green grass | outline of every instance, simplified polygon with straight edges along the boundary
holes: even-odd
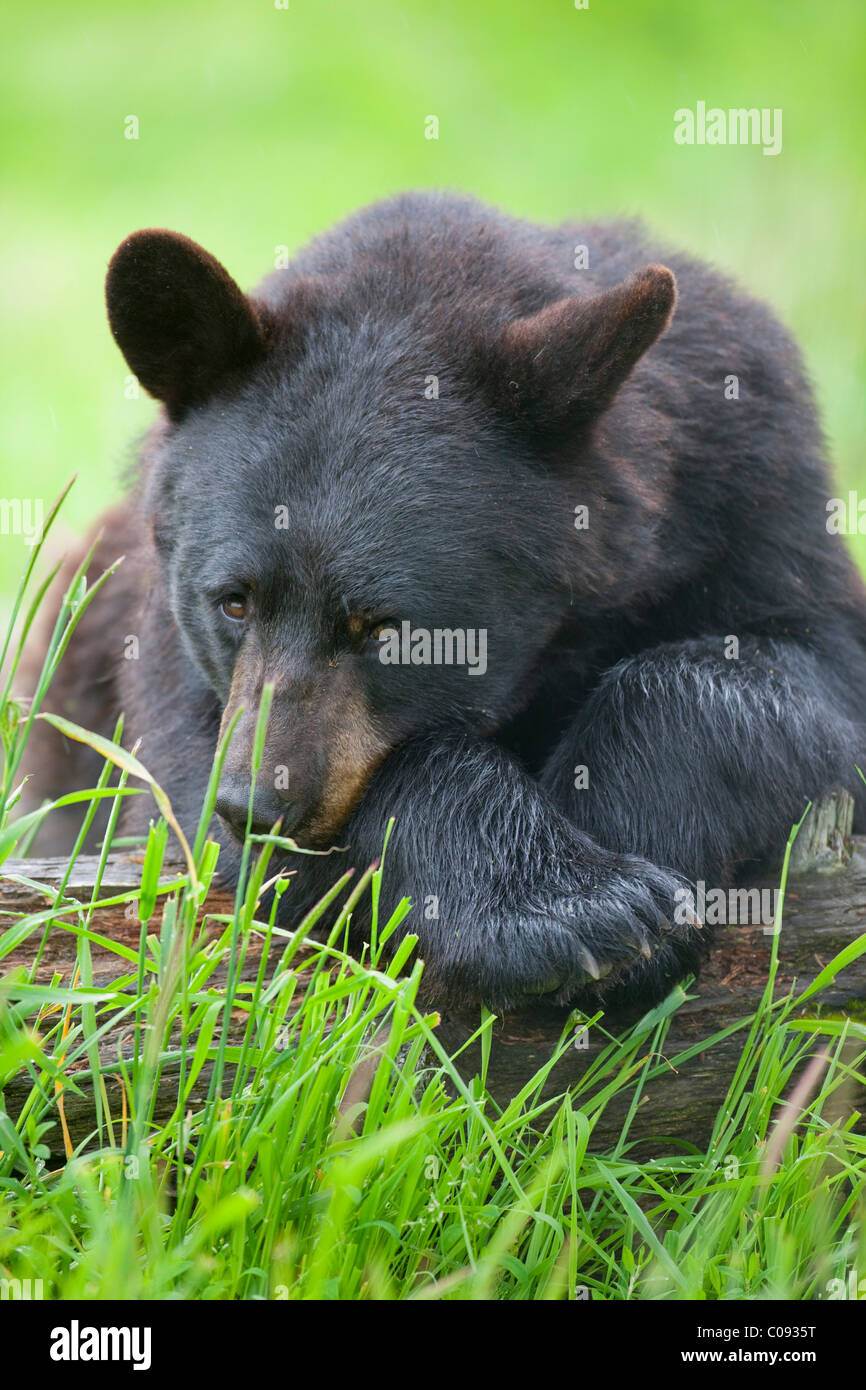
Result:
[[[348,914],[362,892],[377,896],[388,859],[361,879],[326,942],[308,936],[321,909],[290,931],[260,916],[258,905],[278,836],[249,837],[233,911],[207,920],[203,903],[219,854],[206,835],[222,753],[218,756],[194,843],[176,834],[170,804],[130,752],[65,723],[106,755],[98,787],[80,795],[83,835],[101,797],[153,796],[154,822],[145,847],[141,889],[108,899],[101,888],[104,853],[91,898],[78,900],[67,884],[44,889],[45,909],[13,917],[0,935],[0,964],[23,941],[33,946],[34,967],[0,975],[0,1098],[14,1075],[29,1082],[28,1097],[16,1118],[0,1109],[0,1279],[42,1280],[46,1297],[228,1299],[810,1299],[850,1291],[866,1267],[866,1139],[838,1117],[840,1092],[865,1079],[866,1025],[819,1015],[821,990],[866,944],[863,937],[825,967],[814,986],[773,1002],[776,937],[763,1002],[741,1025],[742,1055],[706,1152],[683,1140],[665,1143],[665,1159],[640,1159],[629,1130],[647,1082],[719,1041],[703,1037],[685,1054],[662,1057],[671,1016],[685,996],[680,988],[621,1039],[604,1034],[603,1020],[573,1014],[537,1075],[503,1108],[484,1085],[494,1040],[491,1015],[480,1017],[481,1073],[466,1081],[437,1038],[436,1017],[418,1006],[421,965],[408,967],[411,935],[389,962],[385,948],[409,908],[404,901],[388,921],[376,919],[370,950],[358,961],[344,949]],[[48,809],[12,820],[21,747],[70,634],[95,591],[78,576],[70,586],[30,711],[0,695],[0,731],[4,749],[0,865],[21,848]],[[541,1091],[557,1058],[588,1025],[608,1039],[577,1088],[550,1100]],[[820,1042],[828,1054],[795,1129],[775,1128],[795,1074]],[[127,904],[140,924],[138,949],[100,936],[94,912],[108,901]],[[93,1132],[76,1147],[49,1145],[73,1093],[93,1102]],[[77,968],[72,980],[36,976],[49,935],[73,934]],[[40,598],[35,552],[8,649],[13,667],[22,632]],[[608,1106],[624,1096],[630,1107],[616,1144],[601,1146],[593,1130]],[[93,946],[109,951],[116,962],[110,984],[93,985]],[[184,872],[160,881],[170,838],[180,845]],[[129,1046],[106,1059],[99,1044],[122,1025]],[[259,966],[244,979],[243,962],[254,940],[263,946]],[[260,710],[254,759],[261,756],[268,702]],[[168,1097],[172,1113],[155,1118],[156,1090]]]
[[[25,939],[40,958],[51,932],[75,935],[79,982],[4,975],[0,984],[0,1092],[14,1073],[29,1078],[30,1097],[18,1118],[0,1117],[0,1278],[42,1279],[49,1297],[317,1298],[824,1298],[864,1271],[864,1139],[827,1118],[852,1077],[863,1079],[866,1028],[819,1017],[820,996],[769,1003],[742,1024],[743,1057],[707,1151],[666,1143],[666,1159],[639,1161],[626,1124],[617,1145],[601,1148],[593,1126],[616,1097],[639,1101],[648,1080],[682,1059],[658,1060],[679,990],[626,1038],[609,1041],[582,1087],[550,1101],[539,1097],[553,1059],[503,1111],[486,1092],[484,1071],[467,1085],[438,1043],[434,1019],[418,1008],[418,970],[401,978],[380,954],[393,923],[381,922],[375,951],[355,962],[337,932],[329,944],[310,944],[257,917],[256,894],[271,846],[252,842],[235,912],[204,937],[200,894],[215,869],[215,849],[200,835],[157,931],[153,911],[171,809],[119,751],[110,752],[99,787],[79,798],[84,829],[101,797],[156,796],[141,893],[127,895],[141,925],[138,950],[100,941],[117,959],[110,987],[89,988],[99,892],[79,903],[65,884],[46,893],[44,911],[12,922],[0,935],[0,960]],[[458,187],[540,220],[639,213],[664,236],[718,263],[775,306],[804,343],[842,488],[863,488],[863,339],[858,282],[863,229],[863,10],[851,0],[705,6],[624,0],[578,12],[564,0],[443,0],[439,5],[292,0],[288,12],[215,0],[137,7],[52,1],[6,15],[0,145],[3,190],[0,371],[0,497],[53,496],[75,467],[81,479],[63,508],[66,529],[80,532],[119,490],[119,469],[154,407],[125,395],[126,369],[105,328],[101,286],[108,255],[132,228],[169,225],[202,241],[248,286],[270,269],[277,245],[292,248],[361,204],[405,187]],[[697,102],[783,107],[784,151],[773,160],[752,149],[681,149],[672,144],[672,111]],[[25,849],[35,823],[12,822],[20,756],[34,712],[15,708],[7,684],[0,700],[5,765],[0,824],[0,863]],[[765,1146],[796,1067],[823,1040],[830,1062],[777,1166],[764,1174]],[[68,1158],[51,1151],[63,1097],[80,1092],[93,1101],[94,1134]],[[42,695],[90,591],[74,582],[47,660]],[[17,537],[1,538],[0,607],[11,608],[25,549]],[[130,1059],[100,1065],[98,1043],[123,1020],[137,1045]],[[264,940],[267,972],[242,982],[238,967],[253,940]],[[172,1115],[154,1121],[153,1099],[159,1084],[177,1097]],[[39,593],[32,580],[10,655]],[[587,1022],[577,1015],[564,1023],[562,1049]],[[439,115],[440,140],[423,139],[424,118]],[[126,115],[139,115],[140,140],[123,139]],[[490,1018],[483,1019],[483,1057],[496,1046]],[[222,966],[232,982],[228,994],[213,982]]]
[[[151,224],[177,228],[207,245],[247,287],[273,267],[276,246],[292,248],[368,201],[406,187],[444,186],[468,191],[524,216],[547,220],[637,213],[670,240],[718,263],[775,306],[799,336],[814,377],[842,490],[863,489],[864,373],[861,251],[864,235],[866,87],[862,81],[866,13],[856,0],[832,0],[819,8],[807,0],[735,0],[719,6],[622,0],[577,11],[569,0],[443,0],[432,6],[416,0],[292,0],[288,11],[231,0],[152,0],[145,6],[47,0],[37,7],[13,6],[4,18],[4,79],[0,96],[1,254],[0,315],[7,329],[0,339],[0,497],[54,496],[75,469],[81,477],[64,517],[79,532],[119,490],[119,471],[137,434],[154,415],[151,402],[125,399],[126,370],[105,323],[102,284],[108,257],[130,230]],[[696,101],[783,109],[782,154],[768,159],[757,148],[683,147],[673,144],[673,112]],[[24,549],[19,538],[0,538],[0,599],[13,593]],[[132,113],[141,121],[138,141],[124,139],[124,119]],[[428,114],[441,120],[438,141],[423,138]],[[866,537],[853,538],[862,561]]]

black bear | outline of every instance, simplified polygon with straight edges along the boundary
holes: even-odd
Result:
[[[303,847],[341,846],[342,853],[292,858],[299,875],[281,902],[294,919],[350,864],[362,869],[380,854],[388,818],[396,820],[386,859],[384,911],[405,894],[434,989],[504,1008],[538,995],[582,1005],[648,1003],[699,965],[708,934],[682,905],[684,883],[725,884],[776,858],[808,800],[841,783],[857,792],[866,699],[866,592],[842,542],[825,525],[830,484],[816,412],[795,344],[769,311],[701,262],[654,246],[637,223],[537,227],[460,196],[412,193],[369,207],[318,239],[247,298],[213,256],[179,234],[145,229],[119,246],[107,275],[110,328],[131,370],[164,407],[144,447],[130,500],[108,516],[95,566],[126,552],[126,560],[86,617],[54,690],[54,708],[109,732],[118,711],[189,832],[195,826],[219,733],[243,706],[219,791],[216,828],[224,873],[235,871],[247,821],[252,737],[263,683],[275,684],[264,762],[252,799],[252,828],[280,827]],[[45,728],[32,745],[33,795],[55,794],[94,775],[86,753],[60,757]],[[141,829],[152,807],[144,796],[127,805],[124,831]]]

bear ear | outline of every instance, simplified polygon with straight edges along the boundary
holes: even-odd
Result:
[[[207,398],[226,374],[249,365],[265,350],[264,326],[257,311],[222,265],[199,245],[184,236],[165,230],[148,229],[134,233],[119,246],[109,265],[106,281],[106,301],[111,331],[131,370],[148,392],[165,403],[171,417],[178,418],[186,408]]]
[[[566,437],[588,426],[609,404],[640,358],[668,326],[676,304],[676,278],[667,267],[654,265],[643,269],[610,290],[589,298],[576,295],[555,302],[533,315],[511,322],[486,352],[485,375],[499,406],[537,434]]]

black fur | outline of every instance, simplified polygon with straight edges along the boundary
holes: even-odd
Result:
[[[537,228],[463,198],[413,194],[371,207],[319,239],[246,301],[217,262],[169,233],[139,233],[122,247],[108,277],[109,314],[119,343],[169,409],[144,450],[141,484],[110,526],[100,554],[114,559],[115,532],[139,532],[117,580],[110,622],[95,608],[80,636],[91,661],[113,672],[104,723],[123,707],[131,739],[191,830],[196,820],[221,720],[245,707],[221,792],[223,866],[237,866],[237,843],[227,824],[244,820],[255,706],[265,678],[277,683],[254,823],[282,822],[303,844],[348,846],[344,853],[292,861],[300,875],[283,902],[293,921],[348,863],[361,868],[379,855],[388,817],[397,818],[385,865],[386,910],[406,893],[416,905],[408,920],[440,992],[506,1007],[539,992],[583,1004],[649,1002],[699,963],[708,933],[673,919],[678,888],[697,877],[716,887],[777,857],[808,800],[841,783],[857,793],[866,679],[866,600],[843,542],[824,526],[830,485],[815,409],[795,345],[772,315],[707,266],[651,245],[637,224]],[[487,674],[452,666],[383,666],[369,630],[408,618],[414,627],[487,630]],[[216,606],[227,595],[245,603],[245,622],[231,622]],[[140,660],[121,660],[124,635],[140,637]],[[590,269],[573,269],[575,244],[589,246]],[[57,697],[64,708],[81,693],[72,676]],[[574,529],[575,506],[589,507],[588,530]],[[739,399],[724,398],[728,375],[739,377]],[[589,787],[575,789],[575,767],[589,768]],[[439,377],[439,399],[424,396],[430,376]]]

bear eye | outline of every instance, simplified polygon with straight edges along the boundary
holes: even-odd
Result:
[[[247,602],[245,596],[238,594],[230,594],[220,600],[219,607],[222,614],[228,619],[234,622],[239,622],[244,620],[246,616]]]
[[[377,623],[368,630],[368,640],[374,644],[380,643],[386,633],[392,632],[398,629],[398,625],[395,620],[387,619]]]

